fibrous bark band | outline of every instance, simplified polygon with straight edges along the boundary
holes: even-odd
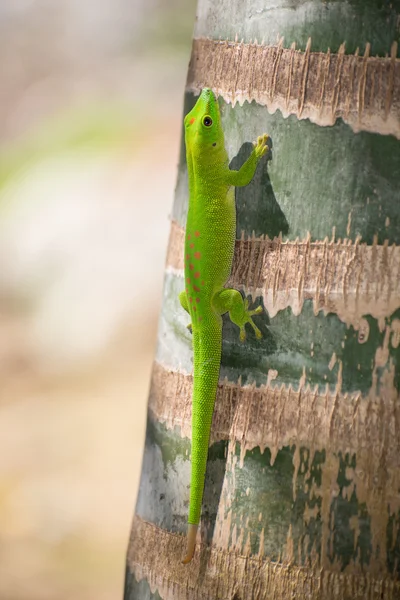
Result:
[[[364,56],[345,54],[345,43],[341,46],[337,54],[316,52],[311,52],[311,39],[307,45],[305,52],[297,51],[294,45],[290,48],[283,48],[283,40],[275,46],[266,46],[255,43],[245,44],[232,41],[220,41],[201,38],[194,40],[187,81],[187,90],[198,94],[203,87],[210,87],[228,102],[256,101],[259,105],[265,105],[271,113],[278,109],[286,116],[292,114],[302,119],[307,118],[323,126],[333,125],[340,117],[356,131],[363,130],[400,137],[400,61],[397,57],[397,42],[393,42],[389,58],[369,57],[370,45],[366,45]]]
[[[153,594],[156,589],[164,600],[214,600],[218,598],[228,598],[238,600],[287,600],[293,597],[314,600],[397,600],[400,594],[400,583],[387,580],[375,580],[368,576],[357,576],[331,572],[318,568],[275,563],[266,559],[241,555],[237,553],[212,549],[204,549],[201,560],[197,551],[190,566],[182,567],[179,557],[184,553],[185,537],[173,534],[142,520],[135,515],[132,528],[131,541],[128,552],[128,568],[138,581],[146,577]]]
[[[370,245],[349,240],[329,240],[319,241],[301,240],[282,242],[281,238],[243,238],[235,243],[235,252],[231,276],[228,285],[256,296],[262,296],[268,313],[271,317],[290,305],[294,314],[300,314],[305,299],[313,299],[315,314],[320,310],[336,313],[342,321],[358,328],[358,322],[366,313],[377,319],[388,317],[400,307],[400,248],[394,244]],[[178,224],[172,222],[169,246],[167,257],[167,267],[177,270],[183,270],[184,231]]]

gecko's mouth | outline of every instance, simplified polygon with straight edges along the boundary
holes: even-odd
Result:
[[[213,91],[209,88],[203,88],[201,93],[200,95],[206,99],[210,99],[211,98],[215,100],[215,96]]]
[[[213,91],[209,88],[204,88],[201,93],[200,96],[201,100],[205,101],[206,107],[208,109],[216,103],[216,98]]]

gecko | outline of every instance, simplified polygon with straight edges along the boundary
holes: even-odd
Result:
[[[261,306],[251,310],[239,291],[225,287],[231,271],[236,233],[236,212],[234,187],[249,185],[260,159],[267,153],[269,137],[265,134],[257,138],[250,156],[238,171],[229,169],[229,160],[225,145],[218,103],[212,89],[204,88],[194,107],[185,117],[184,124],[189,190],[189,203],[185,234],[184,255],[185,290],[179,294],[180,305],[190,314],[191,322],[188,327],[192,334],[194,372],[192,404],[192,439],[190,489],[186,555],[182,562],[187,565],[192,559],[195,551],[197,531],[200,520],[211,425],[219,377],[222,345],[222,315],[228,312],[230,318],[239,328],[240,341],[244,341],[246,336],[245,325],[250,324],[259,340],[263,336],[251,317],[262,312]]]

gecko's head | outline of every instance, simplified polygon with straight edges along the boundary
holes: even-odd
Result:
[[[186,116],[184,120],[186,145],[190,147],[192,151],[198,150],[202,152],[206,151],[212,153],[221,146],[224,146],[223,132],[220,120],[220,115],[218,103],[212,90],[204,87],[194,107]]]

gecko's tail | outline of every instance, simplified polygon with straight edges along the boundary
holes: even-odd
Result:
[[[193,335],[194,359],[194,373],[192,415],[192,439],[190,492],[187,543],[187,552],[183,563],[187,564],[192,560],[195,548],[197,530],[200,519],[209,443],[211,425],[218,382],[221,357],[222,327],[219,319],[215,315],[210,315],[207,320],[207,328],[200,331],[195,331]]]
[[[195,548],[198,525],[190,524],[188,525],[187,540],[187,550],[185,558],[182,561],[183,564],[188,564],[192,559],[194,554]]]

